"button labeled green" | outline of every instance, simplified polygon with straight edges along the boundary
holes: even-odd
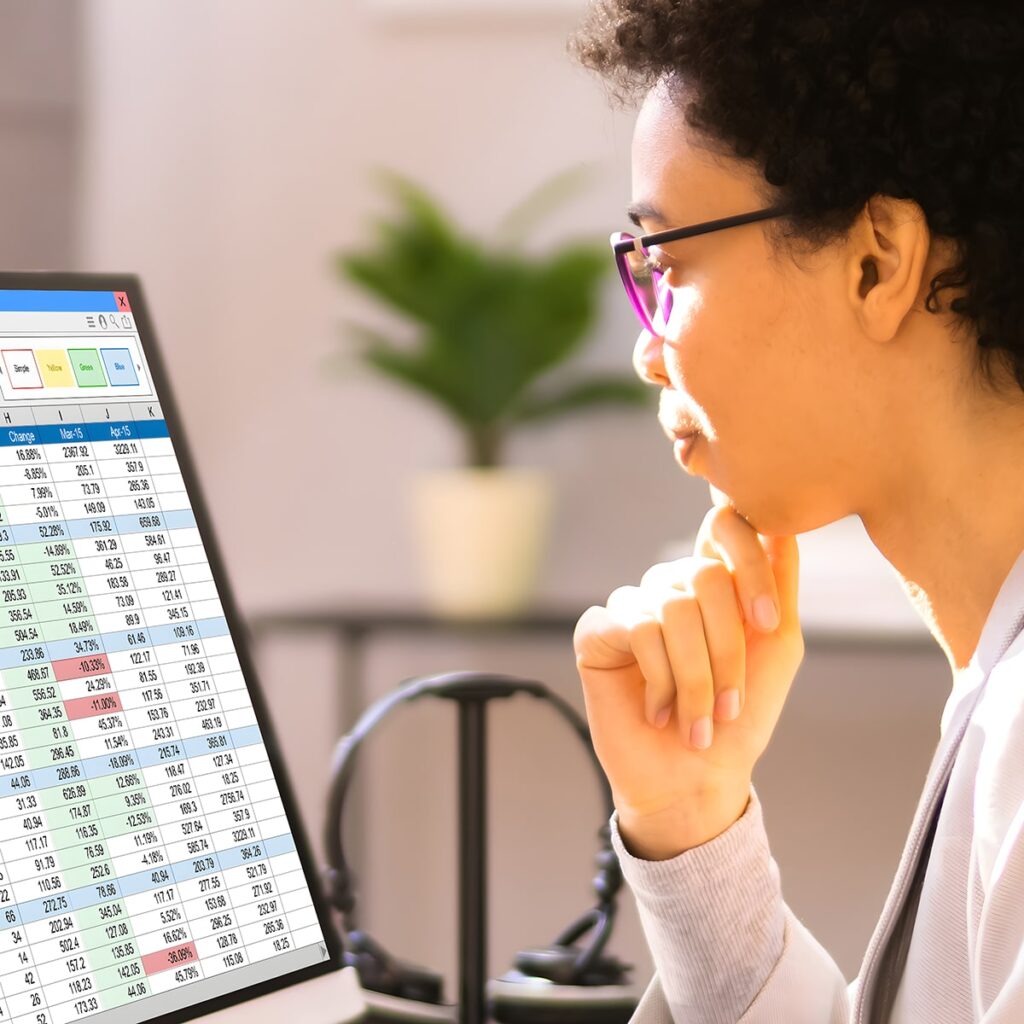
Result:
[[[79,387],[101,387],[107,384],[97,348],[69,348],[68,355]]]

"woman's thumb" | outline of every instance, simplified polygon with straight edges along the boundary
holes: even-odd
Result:
[[[783,626],[799,619],[798,606],[799,576],[799,551],[796,535],[769,536],[759,535],[759,539],[768,558],[774,574],[780,602],[781,622]]]

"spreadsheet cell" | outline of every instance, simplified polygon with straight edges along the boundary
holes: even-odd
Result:
[[[212,575],[208,565],[182,563],[178,561],[177,566],[182,582],[191,588],[194,585],[208,582],[212,582]]]
[[[148,464],[150,474],[154,476],[172,474],[181,479],[180,471],[176,457],[172,451],[162,454],[151,453],[147,451]],[[184,490],[183,482],[179,489]]]
[[[208,659],[211,671],[218,673],[223,672],[236,672],[240,671],[240,667],[237,656],[232,650],[221,655],[212,656]]]
[[[177,564],[182,567],[189,566],[197,566],[204,570],[209,571],[209,565],[202,548],[194,544],[184,544],[179,541],[174,547]]]
[[[249,706],[248,695],[246,690],[240,687],[229,690],[222,690],[218,693],[217,698],[221,707],[226,711],[231,711],[238,708]]]
[[[194,617],[198,619],[223,619],[224,611],[220,601],[216,598],[195,601],[192,605]],[[239,667],[237,657],[232,650],[231,655],[226,654],[210,660],[218,665],[216,671],[230,671],[232,658],[234,668]]]
[[[267,780],[273,780],[274,776],[269,762],[263,762],[246,768],[246,777],[250,784]]]
[[[200,538],[198,530],[194,525],[189,525],[188,517],[183,517],[179,526],[174,518],[169,518],[167,528],[168,532],[173,530],[175,551],[179,553],[180,557],[188,554],[190,560],[208,562]]]
[[[168,436],[153,436],[142,439],[142,449],[145,454],[150,457],[173,456],[175,455],[171,441]]]

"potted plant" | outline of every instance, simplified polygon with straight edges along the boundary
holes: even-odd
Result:
[[[376,222],[371,244],[336,254],[336,269],[342,278],[366,291],[414,326],[413,342],[402,343],[364,325],[349,322],[348,333],[361,363],[438,404],[457,426],[463,440],[464,464],[458,468],[422,472],[414,482],[412,508],[430,602],[440,613],[455,616],[507,615],[521,611],[532,594],[552,510],[549,475],[540,469],[504,465],[505,443],[512,431],[546,424],[567,415],[606,405],[647,405],[650,391],[632,374],[552,373],[569,364],[590,339],[604,279],[614,265],[607,244],[574,240],[537,255],[526,253],[521,243],[529,225],[577,188],[581,172],[573,169],[543,184],[505,218],[487,242],[470,237],[419,185],[391,171],[378,172],[397,204],[397,216]]]

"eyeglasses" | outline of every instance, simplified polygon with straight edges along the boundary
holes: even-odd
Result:
[[[654,322],[660,316],[662,329],[669,320],[672,308],[672,290],[664,279],[665,272],[648,250],[652,246],[760,220],[776,218],[787,212],[783,206],[773,206],[756,211],[637,237],[625,232],[613,232],[609,239],[620,275],[631,303],[644,328],[654,334],[660,333]]]

